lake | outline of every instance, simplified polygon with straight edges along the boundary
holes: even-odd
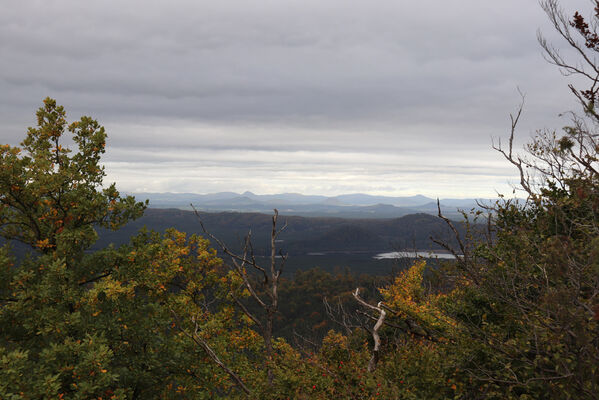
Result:
[[[427,258],[450,259],[455,259],[454,255],[449,253],[429,251],[426,252],[422,251],[415,252],[393,252],[379,253],[372,258],[379,260],[387,259],[410,258]]]

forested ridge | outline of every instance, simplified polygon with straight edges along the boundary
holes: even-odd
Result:
[[[316,252],[354,252],[367,251],[372,253],[402,249],[442,249],[430,240],[431,235],[449,240],[452,238],[450,230],[443,221],[436,217],[426,214],[414,214],[398,218],[388,219],[371,219],[313,218],[290,216],[281,217],[288,225],[280,238],[283,250],[291,255],[298,255]],[[248,231],[252,229],[255,248],[263,254],[268,253],[269,237],[271,227],[270,215],[254,213],[223,212],[221,213],[200,213],[202,219],[209,230],[225,242],[237,246]],[[126,243],[133,234],[145,226],[151,229],[162,230],[172,227],[190,233],[202,233],[194,212],[174,209],[151,209],[146,210],[144,216],[130,223],[117,231],[103,229],[99,231],[100,238],[95,247],[103,247],[111,243],[120,244]]]
[[[244,236],[239,246],[220,236],[205,213],[187,214],[201,233],[190,234],[170,228],[162,231],[141,230],[120,246],[97,244],[98,229],[116,231],[141,218],[148,204],[120,194],[115,184],[105,185],[102,162],[107,136],[102,126],[90,116],[68,123],[65,110],[49,97],[37,112],[37,126],[28,129],[20,146],[0,145],[0,235],[7,240],[23,244],[32,250],[28,257],[16,258],[9,243],[0,249],[0,399],[470,399],[599,399],[599,114],[597,110],[599,71],[592,58],[599,50],[599,36],[594,29],[599,21],[599,0],[590,21],[577,12],[572,18],[563,15],[554,0],[541,3],[558,32],[583,58],[570,64],[541,38],[548,60],[567,72],[587,79],[584,89],[570,88],[582,105],[582,115],[573,114],[563,131],[538,131],[522,154],[512,147],[523,105],[512,116],[508,139],[493,145],[518,172],[520,201],[501,198],[486,211],[466,215],[463,229],[439,212],[439,219],[453,237],[433,237],[433,243],[455,254],[457,259],[432,267],[421,259],[388,277],[358,276],[342,269],[333,273],[316,269],[285,276],[285,265],[290,255],[280,249],[281,238],[299,219],[257,216],[263,228]],[[345,233],[369,240],[362,227]]]

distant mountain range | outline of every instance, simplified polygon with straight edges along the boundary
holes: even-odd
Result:
[[[248,212],[271,213],[274,208],[278,209],[281,215],[291,215],[311,217],[368,218],[395,218],[416,213],[438,214],[436,200],[422,195],[403,197],[375,196],[361,193],[332,196],[305,195],[296,193],[290,193],[259,195],[247,191],[243,193],[225,192],[210,194],[178,193],[130,193],[140,200],[149,199],[151,208],[175,208],[187,210],[191,209],[190,203],[199,211],[210,212]],[[489,205],[493,200],[487,199],[440,199],[442,212],[451,219],[460,216],[459,210],[467,211],[479,208],[477,201]]]

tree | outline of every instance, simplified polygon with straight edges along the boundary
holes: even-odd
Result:
[[[54,252],[59,256],[68,256],[80,253],[91,245],[96,239],[95,226],[117,229],[131,219],[139,217],[145,208],[144,203],[136,203],[132,196],[121,197],[113,184],[103,190],[104,167],[100,165],[100,157],[105,151],[106,134],[103,127],[90,117],[83,117],[67,126],[65,110],[52,99],[46,97],[43,107],[37,111],[37,128],[29,128],[21,148],[4,145],[0,149],[0,234],[7,239],[17,240],[33,247],[46,254]],[[69,131],[78,148],[78,152],[70,156],[71,150],[63,145],[65,129]]]
[[[586,78],[587,87],[580,89],[571,84],[570,88],[583,107],[583,116],[572,114],[571,123],[561,132],[539,131],[521,154],[513,148],[513,141],[523,106],[511,118],[511,129],[507,146],[498,143],[494,146],[517,170],[520,176],[519,187],[527,198],[523,201],[501,200],[491,207],[485,235],[473,234],[480,226],[468,222],[465,237],[439,212],[457,237],[458,247],[455,265],[445,266],[446,284],[437,295],[428,293],[423,286],[423,264],[416,264],[390,285],[380,290],[384,300],[376,307],[364,304],[378,314],[371,317],[374,322],[386,309],[384,324],[375,324],[375,354],[379,352],[379,364],[374,374],[386,373],[387,383],[392,384],[393,376],[410,374],[401,393],[405,397],[413,395],[417,398],[578,398],[599,399],[599,202],[599,117],[597,106],[599,71],[595,58],[599,48],[599,1],[594,1],[594,11],[589,20],[576,11],[572,18],[566,17],[555,0],[546,0],[542,5],[558,32],[581,59],[570,62],[540,36],[540,42],[549,60],[560,67],[564,73]],[[403,325],[406,332],[397,338],[397,328]],[[431,379],[430,371],[438,375]]]
[[[443,311],[457,322],[458,334],[452,338],[464,352],[455,352],[459,367],[485,397],[520,398],[598,398],[599,327],[597,315],[599,308],[599,224],[599,157],[597,101],[599,70],[594,57],[599,50],[599,36],[596,30],[599,19],[599,2],[595,1],[595,7],[590,23],[577,11],[570,20],[561,10],[556,0],[548,0],[541,3],[557,31],[580,58],[574,62],[568,61],[540,35],[539,40],[549,61],[559,66],[566,75],[574,74],[587,79],[588,88],[569,87],[583,106],[583,117],[572,113],[571,123],[561,133],[541,130],[526,147],[526,155],[518,154],[513,148],[513,141],[522,106],[511,119],[511,130],[507,148],[498,143],[495,147],[519,172],[521,189],[527,198],[524,202],[509,200],[497,202],[491,210],[494,218],[492,240],[468,242],[462,245],[472,250],[458,260],[460,276],[465,283],[462,288],[451,293]]]
[[[284,224],[281,228],[277,228],[278,210],[274,210],[270,239],[270,254],[268,266],[263,266],[258,262],[255,254],[250,231],[244,240],[241,254],[235,253],[223,242],[207,231],[198,212],[194,209],[196,215],[203,230],[221,249],[230,258],[232,266],[232,272],[239,280],[237,286],[231,286],[228,296],[238,308],[251,322],[260,333],[264,344],[264,368],[267,372],[268,384],[272,386],[274,379],[273,365],[274,361],[274,340],[273,333],[275,317],[279,308],[279,284],[281,275],[288,255],[281,252],[277,253],[276,243],[279,236],[286,228],[288,224]],[[242,298],[247,296],[258,306],[262,315],[257,314],[249,309]],[[254,273],[258,274],[261,282],[257,283]],[[240,384],[245,392],[249,393],[249,389]],[[213,356],[214,361],[220,364],[220,360]],[[240,379],[229,373],[235,381]],[[279,263],[277,257],[281,258]]]
[[[78,310],[81,296],[85,287],[110,275],[110,265],[90,263],[84,252],[96,239],[95,225],[116,229],[130,219],[141,215],[145,207],[144,203],[138,203],[131,197],[121,197],[113,184],[105,189],[101,188],[104,171],[99,163],[100,156],[104,151],[106,135],[103,128],[88,116],[67,126],[64,109],[48,97],[37,113],[37,128],[29,128],[21,148],[4,145],[0,150],[0,234],[6,239],[19,241],[30,246],[39,257],[31,256],[19,261],[2,262],[3,287],[0,296],[0,331],[2,339],[3,367],[3,390],[13,390],[32,397],[57,395],[62,387],[60,373],[56,369],[67,359],[78,358],[80,362],[72,362],[70,373],[78,376],[81,368],[92,374],[80,381],[79,395],[85,398],[115,380],[115,374],[106,370],[104,365],[111,360],[113,353],[96,331],[88,328],[74,334],[73,327],[80,324],[82,316]],[[78,145],[78,152],[70,156],[71,151],[62,145],[65,128],[72,133],[72,140]],[[3,397],[10,393],[4,391]]]
[[[194,315],[202,326],[219,326],[232,335],[238,333],[224,306],[203,307],[218,297],[220,282],[228,285],[221,262],[203,239],[171,230],[162,235],[154,232],[142,232],[131,240],[130,244],[116,249],[112,247],[93,252],[87,250],[96,241],[96,227],[117,229],[131,219],[141,216],[146,205],[129,196],[121,197],[113,184],[106,188],[102,186],[105,174],[99,158],[104,152],[106,136],[103,127],[87,116],[67,126],[64,109],[48,98],[38,112],[38,127],[29,129],[20,148],[6,145],[0,148],[0,234],[6,239],[19,241],[30,246],[32,253],[20,260],[12,256],[7,245],[0,252],[0,398],[168,398],[203,385],[196,393],[227,392],[228,385],[221,384],[222,376],[178,329],[172,315],[173,309],[186,316]],[[69,131],[78,150],[73,151],[63,145],[65,131]],[[213,335],[221,341],[232,342],[230,335]]]

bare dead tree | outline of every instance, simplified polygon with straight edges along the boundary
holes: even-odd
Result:
[[[273,335],[274,318],[278,311],[279,303],[278,291],[281,277],[288,255],[277,251],[276,243],[279,236],[287,227],[287,222],[280,228],[277,227],[278,217],[278,210],[274,209],[270,239],[270,255],[268,265],[263,267],[257,260],[253,248],[251,230],[246,234],[241,252],[237,253],[233,251],[221,240],[216,237],[206,229],[199,212],[191,205],[203,231],[211,240],[219,246],[222,252],[230,258],[233,269],[242,280],[242,286],[248,290],[250,297],[265,313],[262,317],[254,313],[238,298],[233,290],[229,294],[242,313],[253,321],[264,341],[266,360],[265,367],[270,385],[273,383],[274,376],[272,368],[274,358]],[[258,273],[262,280],[262,291],[266,293],[266,297],[262,296],[248,270]]]
[[[381,343],[380,336],[378,332],[383,325],[387,314],[385,310],[382,306],[382,302],[379,302],[376,307],[368,303],[361,298],[359,294],[359,288],[355,288],[357,289],[353,293],[354,298],[362,305],[372,310],[377,312],[379,316],[372,330],[372,335],[374,342],[371,359],[368,364],[368,371],[373,372],[376,368],[377,364],[379,360],[379,355]]]

